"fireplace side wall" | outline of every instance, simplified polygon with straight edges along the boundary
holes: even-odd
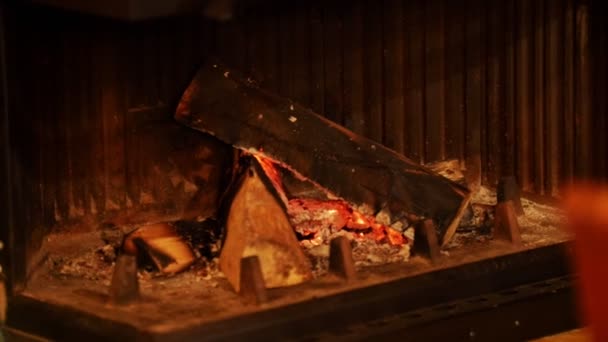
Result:
[[[12,20],[2,23],[12,38],[7,45],[10,104],[0,137],[10,143],[0,151],[11,175],[4,198],[11,198],[13,219],[1,238],[14,242],[9,246],[14,266],[9,268],[11,278],[19,284],[25,279],[27,265],[48,230],[92,216],[99,222],[119,210],[137,211],[145,203],[164,200],[146,171],[154,166],[149,157],[157,150],[148,141],[166,139],[162,132],[144,129],[155,123],[170,123],[174,106],[204,57],[215,54],[234,67],[249,73],[267,88],[297,100],[354,131],[382,142],[416,161],[427,162],[455,157],[467,161],[468,168],[480,167],[484,184],[494,185],[501,175],[516,175],[525,191],[554,196],[560,185],[576,176],[607,178],[606,96],[601,95],[608,77],[603,61],[606,56],[606,29],[598,18],[606,14],[602,4],[576,0],[549,1],[503,0],[360,1],[308,2],[284,8],[260,6],[231,23],[215,24],[193,16],[128,24],[10,2],[1,6],[12,14]]]

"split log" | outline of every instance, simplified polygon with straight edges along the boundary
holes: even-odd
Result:
[[[265,176],[261,168],[254,159],[250,159],[250,165],[245,168],[234,187],[234,195],[231,199],[226,220],[226,237],[220,256],[220,268],[236,291],[240,293],[242,259],[252,256],[257,256],[260,264],[265,285],[270,288],[294,285],[312,278],[311,264],[301,249],[282,203],[276,194],[271,191],[272,187],[269,180]]]
[[[195,257],[190,247],[182,237],[177,232],[176,228],[166,223],[158,223],[140,227],[126,237],[123,246],[124,252],[133,255],[140,253],[146,253],[162,273],[169,274],[174,274],[183,270],[190,266],[194,261]]]
[[[370,139],[364,138],[294,102],[258,88],[250,79],[238,76],[236,72],[218,64],[209,63],[200,70],[184,93],[176,111],[176,118],[180,123],[215,136],[221,140],[238,148],[269,159],[296,173],[300,177],[310,180],[330,194],[348,202],[361,213],[372,216],[385,210],[393,222],[405,218],[416,220],[430,218],[435,222],[439,240],[444,246],[453,235],[470,198],[469,189],[445,178]]]

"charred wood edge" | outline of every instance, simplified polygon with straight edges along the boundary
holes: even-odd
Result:
[[[233,163],[230,179],[225,190],[221,196],[219,205],[218,216],[222,225],[221,229],[222,233],[221,244],[224,245],[227,234],[225,225],[230,211],[232,201],[241,187],[242,184],[250,170],[253,168],[269,191],[274,197],[284,211],[287,212],[286,204],[281,198],[277,191],[274,187],[263,169],[255,158],[238,149],[234,148]]]
[[[250,171],[253,168],[269,191],[275,198],[283,210],[287,211],[286,205],[261,166],[260,167],[259,163],[253,156],[249,155],[242,151],[235,149],[234,162],[231,179],[220,199],[220,217],[226,218],[230,209],[232,200],[239,190],[246,176]]]
[[[269,177],[266,173],[264,169],[260,164],[257,159],[251,156],[247,156],[251,161],[251,165],[259,176],[265,186],[269,191],[286,214],[287,212],[287,205],[280,194],[279,195],[279,190],[274,187]]]
[[[497,202],[500,203],[508,201],[512,201],[515,211],[518,216],[525,214],[521,202],[521,192],[516,180],[514,176],[506,176],[508,177],[503,177],[499,180],[497,188]]]
[[[159,271],[166,267],[172,263],[177,262],[174,258],[164,253],[153,248],[142,239],[143,238],[137,238],[133,239],[133,244],[137,247],[138,251],[136,254],[146,253],[147,255],[155,265]]]
[[[137,260],[136,256],[124,254],[118,256],[115,264],[114,271],[110,287],[109,295],[111,303],[118,305],[123,305],[131,303],[138,300],[140,298],[139,285],[137,271]]]
[[[493,235],[495,239],[507,241],[518,247],[522,246],[521,232],[520,228],[512,201],[505,201],[507,202],[498,203],[495,210],[494,229]]]
[[[433,220],[427,219],[418,223],[415,227],[414,253],[423,255],[428,258],[434,263],[438,261],[440,257],[440,247],[438,244],[437,237],[434,233],[435,230]]]
[[[239,293],[246,302],[257,304],[261,304],[268,301],[268,297],[259,259],[258,256],[249,256],[241,259],[240,286],[240,291]]]
[[[124,237],[122,244],[122,248],[123,252],[138,256],[141,266],[150,260],[160,272],[170,274],[182,271],[191,265],[195,260],[195,256],[191,246],[186,240],[184,236],[180,234],[173,222],[162,222],[154,224],[143,225]]]
[[[206,340],[249,339],[257,340],[284,339],[288,336],[300,336],[333,329],[340,326],[359,323],[487,293],[503,291],[520,285],[545,281],[549,279],[570,275],[568,256],[571,252],[570,242],[565,242],[505,255],[403,278],[342,293],[312,299],[304,302],[261,311],[224,320],[161,333],[145,329],[139,329],[129,324],[101,318],[75,308],[51,303],[36,299],[29,293],[18,294],[9,303],[8,326],[58,340],[95,340],[182,341],[199,341],[203,335]]]
[[[329,268],[330,272],[335,274],[348,281],[353,280],[356,276],[356,271],[352,253],[352,249],[351,242],[344,235],[331,239],[330,245]]]

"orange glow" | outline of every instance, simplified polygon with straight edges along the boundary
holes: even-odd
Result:
[[[371,225],[368,219],[365,218],[362,214],[358,212],[353,210],[348,220],[346,225],[348,228],[355,229],[366,229],[370,227]]]
[[[379,242],[383,240],[385,240],[387,234],[386,233],[386,227],[380,224],[374,223],[372,226],[372,232],[371,236],[375,241]]]
[[[388,236],[389,242],[393,245],[403,245],[406,241],[406,240],[403,235],[399,232],[393,229],[388,228],[386,231]]]
[[[372,239],[379,243],[388,243],[392,245],[399,246],[406,244],[408,240],[399,232],[377,222],[374,217],[365,215],[355,209],[344,200],[321,200],[301,198],[287,199],[282,183],[281,174],[275,163],[271,160],[262,156],[253,154],[256,159],[273,185],[277,190],[286,204],[290,219],[295,220],[294,227],[299,233],[305,236],[315,236],[319,233],[319,229],[330,229],[336,231],[342,229],[356,230],[360,232],[356,236],[362,239]],[[364,231],[370,229],[372,231]]]

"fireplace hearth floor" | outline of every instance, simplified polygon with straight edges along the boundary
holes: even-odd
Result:
[[[84,264],[74,275],[58,274],[48,265],[50,256],[42,263],[42,267],[33,274],[26,289],[21,293],[21,299],[55,307],[65,308],[68,312],[80,313],[118,324],[122,333],[131,330],[154,335],[165,335],[177,331],[186,331],[196,327],[212,325],[247,315],[336,296],[358,289],[370,289],[384,284],[424,275],[440,274],[444,271],[466,266],[482,267],[480,272],[487,275],[509,266],[493,263],[490,269],[484,269],[481,265],[497,258],[520,255],[547,247],[562,245],[570,237],[559,227],[561,216],[553,207],[524,199],[525,217],[521,218],[523,247],[518,250],[506,242],[492,240],[490,236],[473,232],[462,232],[457,234],[453,242],[443,251],[440,260],[434,264],[419,256],[413,256],[409,262],[377,266],[359,267],[357,277],[354,281],[347,283],[328,273],[302,285],[270,290],[270,302],[261,305],[245,304],[239,296],[234,293],[227,280],[213,267],[196,265],[190,270],[171,277],[151,277],[140,274],[141,302],[126,306],[109,305],[107,296],[112,269],[111,265],[94,269],[86,269],[91,266]],[[69,238],[56,239],[52,237],[47,241],[60,241],[64,244],[76,244],[83,248],[91,244],[91,233],[71,233]],[[432,300],[450,297],[450,293],[434,293],[430,290],[426,295]],[[47,246],[49,253],[53,251],[52,246]],[[472,284],[472,289],[480,284]],[[501,285],[497,279],[495,285]]]

